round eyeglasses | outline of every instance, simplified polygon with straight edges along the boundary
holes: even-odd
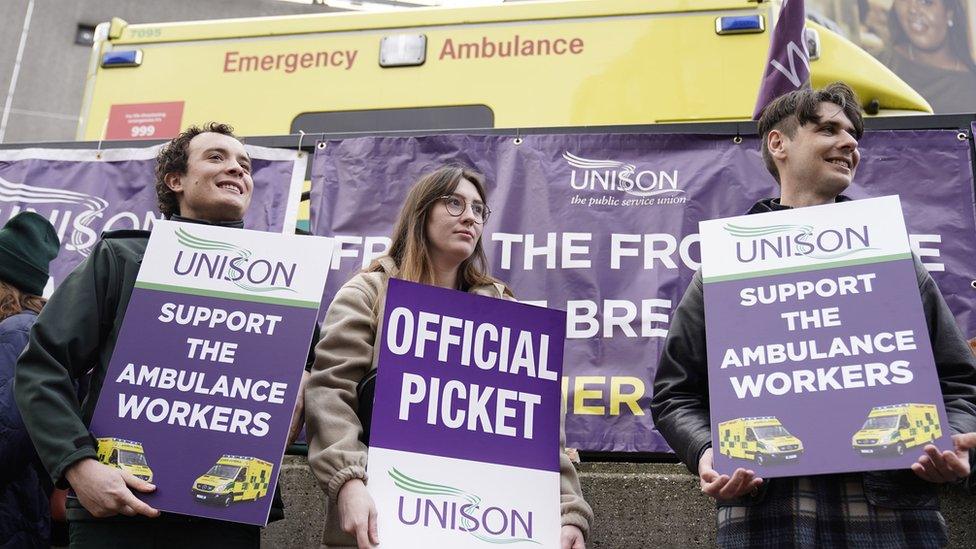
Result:
[[[451,194],[453,195],[445,195],[438,198],[444,204],[446,209],[449,214],[455,217],[461,216],[468,207],[468,203],[466,199],[460,196]],[[491,209],[484,203],[478,201],[470,202],[471,210],[476,222],[480,224],[486,223],[491,213]]]

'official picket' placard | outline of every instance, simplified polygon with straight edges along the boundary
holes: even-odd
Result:
[[[383,329],[378,336],[379,357],[368,463],[370,493],[377,504],[379,536],[393,547],[432,547],[477,548],[492,544],[557,547],[559,540],[559,468],[560,380],[565,332],[565,312],[391,279],[386,299]]]

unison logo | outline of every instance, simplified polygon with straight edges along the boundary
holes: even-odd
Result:
[[[506,509],[496,506],[482,506],[482,499],[478,496],[450,486],[430,483],[412,478],[393,468],[389,473],[396,486],[409,494],[399,496],[397,517],[401,524],[412,526],[421,525],[425,527],[464,532],[481,541],[492,544],[541,543],[533,539],[533,513],[512,508]]]
[[[0,201],[18,204],[6,211],[8,220],[23,210],[36,211],[49,219],[66,248],[87,257],[98,238],[98,231],[92,228],[92,223],[103,216],[108,204],[105,200],[78,192],[34,186],[21,183],[14,183],[0,178]]]
[[[678,194],[686,192],[678,187],[678,170],[644,170],[638,171],[635,165],[612,160],[595,160],[579,157],[567,151],[562,156],[573,169],[571,173],[570,184],[574,190],[621,191],[631,195],[644,197],[665,194]]]
[[[175,231],[179,243],[191,250],[178,250],[172,271],[179,276],[190,276],[229,281],[248,292],[272,292],[279,291],[296,292],[291,288],[298,263],[287,264],[278,260],[258,259],[252,258],[252,252],[227,242],[207,239],[193,235],[183,228],[179,228]]]
[[[868,226],[835,228],[816,230],[810,225],[796,225],[790,224],[750,227],[728,223],[723,228],[729,235],[742,239],[736,242],[736,256],[739,261],[744,263],[801,256],[805,256],[817,259],[835,259],[878,248],[871,247]]]

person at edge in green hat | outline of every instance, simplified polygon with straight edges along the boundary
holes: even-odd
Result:
[[[30,329],[46,301],[42,296],[49,277],[49,264],[58,254],[60,243],[53,226],[41,216],[32,212],[21,212],[10,219],[0,231],[0,465],[0,543],[5,547],[44,547],[49,544],[51,533],[49,495],[52,487],[39,463],[38,458],[14,401],[13,388],[14,370],[17,358],[26,346]]]
[[[69,497],[66,506],[71,547],[174,547],[260,547],[260,530],[258,526],[159,512],[134,495],[153,491],[155,486],[124,471],[97,461],[97,445],[88,429],[149,237],[149,231],[125,230],[105,232],[87,259],[60,284],[33,328],[27,347],[17,366],[15,392],[17,404],[39,455],[57,488],[71,488],[77,497]],[[161,149],[157,157],[155,188],[160,211],[167,219],[187,223],[241,228],[253,193],[250,157],[228,124],[212,123],[190,127]],[[71,382],[90,372],[90,389],[79,405]],[[289,443],[303,423],[303,402],[300,396],[293,418]],[[283,518],[283,506],[276,486],[269,522]]]

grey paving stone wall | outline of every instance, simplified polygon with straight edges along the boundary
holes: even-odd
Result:
[[[715,546],[714,507],[710,499],[700,494],[697,478],[687,473],[683,466],[673,464],[584,463],[578,467],[585,496],[595,510],[596,522],[587,547],[591,549],[637,549],[667,547],[694,548]],[[317,546],[324,521],[325,499],[303,457],[287,456],[283,467],[281,481],[286,508],[286,519],[271,525],[263,532],[263,546],[273,548],[308,548]],[[976,499],[954,488],[946,488],[943,494],[942,507],[950,529],[950,548],[976,547]]]

